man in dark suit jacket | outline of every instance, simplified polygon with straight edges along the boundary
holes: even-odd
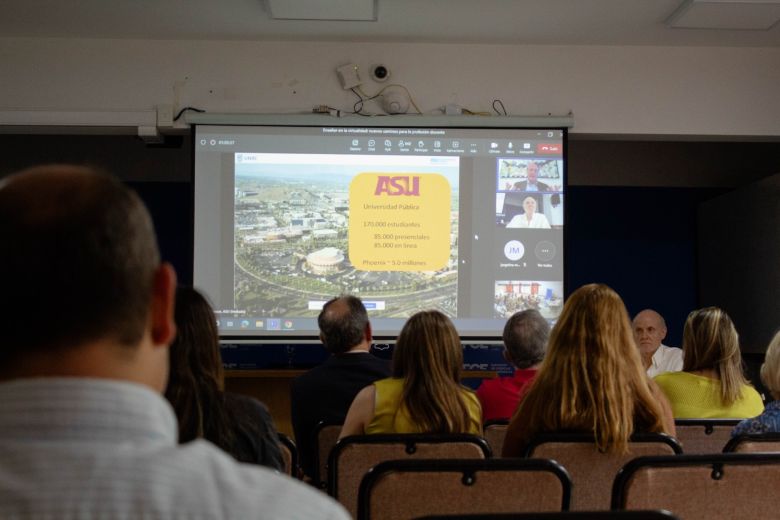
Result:
[[[527,180],[515,183],[512,190],[523,191],[550,191],[550,187],[546,184],[538,181],[538,166],[535,161],[530,161],[527,165],[526,169],[527,171]]]
[[[359,298],[348,295],[335,298],[325,304],[318,318],[321,341],[332,356],[321,365],[296,378],[292,384],[291,399],[292,422],[302,469],[306,475],[312,476],[314,472],[315,428],[320,421],[341,424],[356,394],[363,388],[390,375],[389,363],[369,353],[372,337],[372,332],[366,309]]]

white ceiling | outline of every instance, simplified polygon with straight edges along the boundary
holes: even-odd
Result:
[[[234,40],[304,40],[468,43],[501,43],[553,45],[753,46],[758,47],[780,47],[780,23],[765,31],[671,28],[664,23],[680,5],[683,0],[377,0],[378,21],[372,22],[271,20],[264,0],[0,0],[0,35],[7,37],[51,37]],[[750,3],[766,4],[768,0],[718,0],[730,4],[736,4],[736,9],[751,9]]]

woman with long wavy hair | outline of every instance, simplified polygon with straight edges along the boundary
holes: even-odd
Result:
[[[463,361],[462,348],[458,333],[449,318],[437,311],[422,311],[410,317],[399,334],[393,355],[392,377],[378,381],[360,391],[348,411],[340,437],[357,434],[388,433],[481,433],[481,409],[475,394],[460,383]]]
[[[675,435],[674,424],[668,403],[658,388],[646,375],[641,363],[624,303],[615,291],[603,284],[590,284],[579,288],[569,297],[549,339],[547,354],[535,379],[510,422],[503,448],[503,457],[521,457],[529,443],[537,433],[571,431],[593,433],[598,449],[603,452],[627,453],[630,436],[635,432],[662,432]]]
[[[738,335],[731,318],[721,309],[714,306],[692,311],[686,321],[683,333],[683,371],[660,374],[654,379],[669,399],[675,418],[744,418],[756,416],[764,410],[762,399],[756,390],[750,385],[744,376]]]
[[[215,316],[211,306],[199,292],[192,288],[182,287],[177,289],[174,316],[178,334],[170,347],[170,374],[165,396],[176,411],[179,427],[179,443],[186,443],[202,437],[218,446],[241,462],[260,464],[281,470],[283,466],[277,433],[267,409],[262,403],[249,397],[224,392],[224,377]]]

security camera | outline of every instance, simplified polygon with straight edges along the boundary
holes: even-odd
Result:
[[[370,67],[370,75],[373,80],[377,82],[383,82],[387,80],[390,76],[390,71],[385,65],[379,64],[375,64]]]

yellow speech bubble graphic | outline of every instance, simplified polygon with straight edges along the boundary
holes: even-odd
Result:
[[[381,173],[365,172],[354,177],[350,185],[349,252],[350,261],[356,269],[367,271],[434,271],[446,267],[450,255],[450,231],[451,187],[446,178],[440,174],[424,173]]]

